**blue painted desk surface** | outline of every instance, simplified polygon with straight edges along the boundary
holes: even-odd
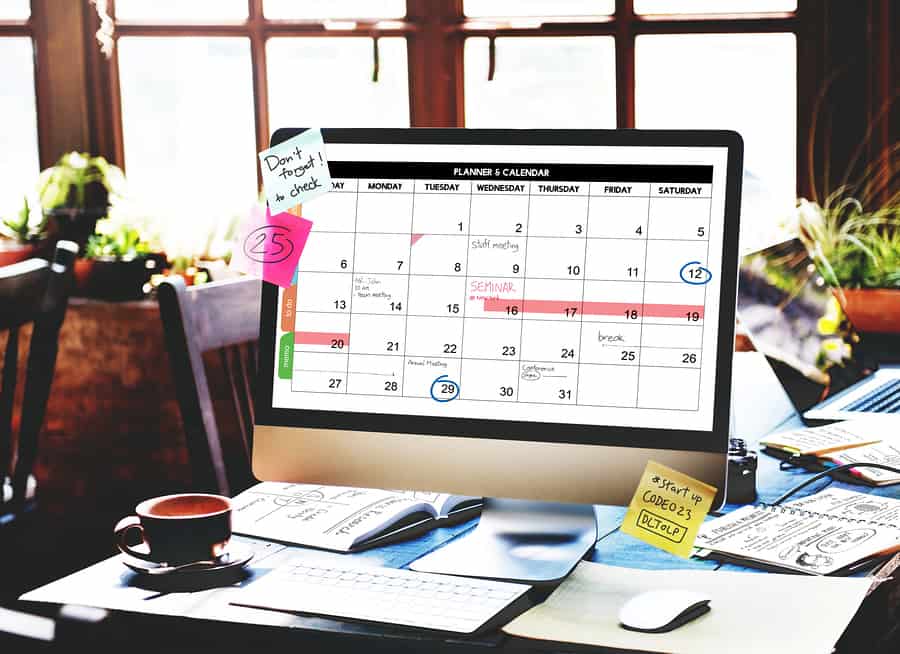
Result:
[[[646,569],[722,569],[761,572],[756,569],[729,564],[723,564],[707,559],[683,559],[652,547],[644,542],[617,531],[626,509],[619,506],[597,506],[595,512],[597,516],[599,539],[589,559],[603,564]],[[357,553],[350,556],[377,560],[379,564],[391,567],[404,567],[426,553],[441,547],[476,527],[477,518],[458,525],[436,529],[416,539]],[[782,470],[777,459],[760,452],[757,476],[758,502],[770,503],[787,491],[815,473],[798,468]],[[855,491],[900,498],[900,485],[874,488],[824,479],[802,490],[793,499],[817,492],[830,484]],[[733,510],[737,505],[726,505],[722,511]]]

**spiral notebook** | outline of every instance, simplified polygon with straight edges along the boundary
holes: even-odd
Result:
[[[833,488],[780,506],[763,505],[742,507],[704,524],[695,540],[696,556],[715,558],[730,562],[780,571],[820,575],[845,575],[874,564],[882,558],[900,550],[900,500]]]

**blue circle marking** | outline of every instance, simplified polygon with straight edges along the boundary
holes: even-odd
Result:
[[[460,387],[458,383],[449,379],[447,375],[441,375],[432,382],[430,389],[431,398],[438,402],[448,402],[459,397]],[[455,392],[451,397],[443,398],[439,398],[435,396],[435,386],[440,383],[451,384],[455,387]]]
[[[712,278],[712,274],[710,270],[700,265],[701,261],[690,261],[682,266],[679,272],[679,276],[683,282],[692,285],[704,285],[710,282]],[[700,280],[693,280],[685,277],[685,271],[690,267],[695,265],[702,271],[705,273],[704,278]]]

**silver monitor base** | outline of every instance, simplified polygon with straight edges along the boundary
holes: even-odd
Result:
[[[486,498],[479,523],[473,531],[410,564],[410,568],[417,571],[514,581],[536,584],[561,581],[594,545],[597,539],[597,524],[593,506],[532,501]]]

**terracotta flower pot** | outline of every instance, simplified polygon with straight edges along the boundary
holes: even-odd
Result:
[[[845,313],[855,328],[862,333],[900,333],[900,289],[834,289],[833,293],[841,304]]]
[[[0,267],[14,264],[30,258],[39,257],[47,258],[48,253],[52,253],[55,246],[55,241],[39,241],[35,243],[22,243],[13,240],[0,238]]]

